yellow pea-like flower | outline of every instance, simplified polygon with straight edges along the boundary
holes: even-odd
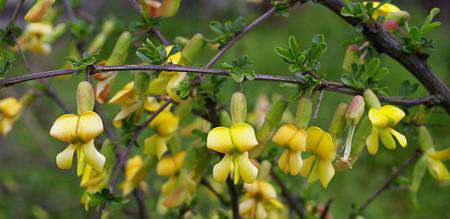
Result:
[[[245,183],[244,186],[245,193],[243,199],[239,205],[239,213],[242,217],[249,218],[256,218],[260,219],[267,218],[274,218],[275,214],[279,214],[279,210],[283,208],[283,206],[279,200],[278,200],[276,192],[273,186],[269,183],[261,180],[257,180],[251,184]]]
[[[165,111],[163,111],[156,116],[154,120],[150,124],[150,128],[151,126],[156,133],[149,137],[144,140],[145,149],[144,150],[146,154],[151,155],[155,155],[159,158],[161,158],[167,150],[167,141],[171,138],[173,133],[178,129],[179,123],[179,117],[174,115],[169,110],[168,106]]]
[[[164,195],[168,195],[173,192],[174,188],[175,190],[176,183],[178,179],[178,174],[180,173],[186,155],[186,151],[182,151],[172,156],[167,156],[163,158],[158,162],[157,167],[157,174],[160,176],[165,176],[169,177],[168,181],[165,182],[162,187],[162,192]]]
[[[56,159],[57,165],[60,169],[70,169],[72,166],[73,157],[75,150],[77,151],[78,165],[77,172],[79,176],[82,173],[84,165],[84,161],[98,171],[102,170],[105,162],[105,157],[95,148],[94,139],[103,132],[103,124],[101,119],[94,111],[86,111],[79,115],[71,114],[67,114],[60,117],[55,121],[50,131],[50,135],[69,144],[65,150],[57,155]]]
[[[450,181],[450,173],[448,169],[445,165],[443,161],[450,159],[450,147],[442,150],[436,150],[431,135],[428,130],[425,126],[421,126],[418,128],[419,140],[419,145],[422,151],[424,151],[423,159],[427,160],[426,161],[429,172],[432,177],[439,181]]]
[[[372,129],[371,133],[366,140],[367,150],[372,154],[376,154],[378,150],[378,143],[380,138],[381,141],[387,148],[392,150],[396,148],[396,144],[394,136],[403,148],[407,145],[407,141],[406,137],[392,128],[400,121],[404,118],[405,114],[400,108],[390,105],[386,105],[378,109],[374,108],[370,109],[369,114],[369,118],[372,124]]]
[[[251,183],[256,180],[258,170],[248,157],[248,151],[250,150],[258,144],[253,127],[246,123],[235,123],[231,128],[221,127],[216,127],[209,132],[207,138],[207,147],[210,149],[220,153],[225,154],[221,161],[214,166],[213,173],[214,179],[218,181],[223,182],[227,179],[230,172],[233,172],[235,185],[241,176],[245,183]]]
[[[125,196],[131,193],[139,184],[143,179],[146,175],[140,174],[144,166],[144,162],[141,156],[137,155],[132,158],[128,159],[125,169],[125,180],[122,184],[121,186],[123,195]]]
[[[335,172],[332,162],[335,159],[336,153],[332,138],[329,133],[324,131],[318,127],[313,126],[307,129],[306,150],[312,154],[311,156],[304,160],[303,165],[300,171],[300,174],[305,177],[309,177],[309,181],[311,182],[317,179],[320,179],[322,185],[325,189],[333,177]]]
[[[289,124],[285,124],[279,128],[272,138],[273,142],[284,149],[284,151],[278,160],[278,164],[281,170],[286,173],[289,172],[293,175],[297,175],[299,173],[303,163],[301,156],[301,152],[306,150],[306,138],[307,134],[304,129],[299,129],[293,125]]]
[[[376,10],[375,11],[372,16],[373,19],[376,20],[379,18],[377,17],[383,16],[385,17],[391,13],[395,12],[399,12],[401,11],[400,8],[399,8],[393,4],[389,3],[385,3]],[[377,8],[380,4],[380,2],[373,1],[373,7]]]
[[[21,102],[17,100],[18,99],[11,97],[10,97],[0,100],[0,132],[4,135],[8,134],[11,130],[15,121],[17,120],[21,113],[23,107]]]

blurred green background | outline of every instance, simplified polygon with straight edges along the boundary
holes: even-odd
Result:
[[[48,135],[48,131],[54,119],[63,113],[49,98],[43,97],[36,100],[16,124],[12,132],[0,142],[0,218],[97,218],[96,211],[85,212],[79,200],[83,191],[79,186],[79,181],[74,171],[63,171],[56,168],[55,157],[66,146]],[[221,61],[230,61],[242,54],[248,54],[254,65],[257,73],[288,75],[288,68],[273,50],[277,45],[286,47],[288,36],[294,35],[302,48],[309,47],[312,35],[323,32],[329,47],[322,61],[321,74],[330,80],[338,81],[342,72],[341,63],[345,50],[344,41],[360,34],[352,27],[323,6],[309,3],[293,8],[289,17],[275,16],[258,26],[243,38]],[[363,202],[383,183],[384,179],[418,147],[416,136],[413,130],[399,126],[398,130],[408,135],[408,147],[389,151],[382,147],[376,156],[371,156],[364,150],[353,169],[343,172],[337,172],[327,189],[323,189],[317,181],[311,187],[308,196],[316,198],[318,202],[325,203],[328,198],[332,197],[334,201],[331,208],[333,218],[347,218],[352,205]],[[248,24],[266,9],[266,6],[245,1],[189,1],[185,0],[176,17],[162,21],[160,29],[169,40],[179,36],[189,37],[198,32],[210,38],[216,36],[207,28],[211,19],[223,21],[242,16]],[[400,188],[387,191],[374,201],[363,214],[368,218],[449,218],[450,187],[441,185],[426,173],[418,197],[421,208],[414,208],[409,199],[408,191]],[[445,6],[440,19],[444,24],[431,34],[437,45],[429,60],[435,72],[448,83],[450,66],[450,50],[448,14],[448,1],[395,1],[402,9],[411,12],[411,24],[420,24],[432,6]],[[121,31],[126,30],[132,21],[138,18],[128,1],[85,1],[78,10],[79,15],[94,18],[93,23],[99,23],[108,16],[113,16],[118,20],[119,28],[109,39],[104,50],[107,55]],[[72,39],[67,35],[57,42],[51,55],[46,57],[27,53],[35,72],[61,68],[68,53],[68,46]],[[260,93],[265,93],[270,96],[277,94],[288,97],[295,93],[295,89],[270,82],[253,81],[245,83],[244,89],[251,109]],[[405,79],[417,83],[407,70],[388,57],[382,55],[382,64],[390,69],[390,73],[382,83],[389,88],[388,95],[398,95],[401,84]],[[437,148],[448,147],[450,142],[449,127],[449,116],[441,109],[436,109],[429,121],[431,131]],[[349,102],[351,97],[326,91],[317,120],[312,123],[326,129],[338,102]],[[80,78],[70,77],[50,79],[51,83],[71,109],[75,111],[75,89]],[[155,214],[155,202],[159,188],[164,180],[153,173],[147,179],[151,191],[146,195],[152,218],[165,218]],[[219,205],[216,199],[208,193],[203,187],[199,187],[199,212],[204,213]],[[297,198],[303,196],[302,186],[304,182],[303,177],[283,175],[283,179]],[[238,87],[229,78],[218,95],[223,103],[227,103],[231,93]],[[31,83],[24,83],[17,86],[0,90],[3,97],[12,95],[18,96],[26,91]],[[133,77],[124,72],[119,74],[113,89],[113,94]],[[194,65],[203,66],[213,55],[214,51],[205,50]],[[123,213],[120,206],[112,206],[114,213],[112,218],[132,217]],[[2,25],[12,10],[15,1],[10,1],[2,16]],[[107,116],[111,121],[118,109],[114,106],[105,106]],[[22,75],[25,70],[19,57],[14,72]],[[124,208],[135,211],[135,200],[131,198]],[[127,63],[138,63],[136,56],[131,51]],[[421,88],[411,97],[420,97],[427,93]],[[411,178],[412,165],[402,176]],[[290,104],[291,112],[294,108],[294,104]],[[136,41],[143,38],[136,36]],[[94,32],[98,31],[98,24]]]

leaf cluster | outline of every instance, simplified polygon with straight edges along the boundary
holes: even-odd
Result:
[[[344,1],[345,5],[341,10],[341,15],[347,17],[354,17],[360,19],[365,23],[373,23],[372,15],[373,15],[375,11],[383,5],[390,2],[390,0],[379,0],[380,4],[376,7],[374,7],[373,2],[374,1],[352,0],[346,0]],[[381,23],[382,19],[384,19],[381,15],[378,19],[377,23]]]
[[[442,22],[433,22],[434,17],[440,12],[439,8],[433,8],[430,12],[426,19],[421,27],[415,26],[409,26],[408,23],[405,23],[407,34],[406,36],[402,38],[403,50],[409,53],[418,52],[423,52],[429,49],[434,48],[434,41],[424,36],[425,35],[435,28],[440,26]]]
[[[0,29],[0,44],[5,44],[9,46],[15,46],[16,42],[15,41],[15,37],[19,36],[22,32],[22,29],[16,26],[12,23],[9,23],[4,29]]]
[[[221,46],[218,47],[221,48],[229,42],[234,36],[243,31],[245,27],[245,23],[242,18],[243,17],[239,17],[232,21],[227,21],[223,24],[217,21],[211,21],[209,24],[210,29],[219,35],[215,38],[210,41],[213,43],[217,43]]]
[[[71,65],[74,72],[76,73],[87,72],[88,68],[93,65],[94,65],[102,60],[101,57],[102,50],[98,50],[92,54],[84,53],[82,58],[72,57],[66,57],[66,61],[67,59]]]
[[[120,196],[116,196],[110,193],[109,189],[105,188],[100,191],[95,193],[88,193],[89,199],[90,197],[89,206],[93,208],[99,206],[101,206],[107,204],[114,204],[119,205],[124,204],[128,202],[128,200]]]
[[[351,65],[351,72],[347,72],[342,74],[340,79],[342,83],[347,86],[352,87],[356,89],[361,89],[370,88],[376,91],[381,92],[384,88],[379,87],[379,83],[390,71],[385,67],[380,67],[380,58],[373,58],[367,63],[362,63],[356,62]]]
[[[236,82],[240,83],[244,81],[244,79],[250,80],[254,80],[255,78],[255,72],[253,69],[253,62],[249,59],[247,55],[244,55],[239,58],[233,61],[231,64],[227,63],[223,63],[221,67],[229,71],[231,76]]]
[[[149,39],[147,39],[145,43],[136,51],[136,56],[137,54],[138,58],[145,62],[155,65],[163,65],[170,56],[180,51],[180,47],[174,45],[168,54],[164,45],[156,45]]]
[[[14,66],[15,62],[14,55],[8,50],[1,50],[0,53],[0,79],[5,78],[7,74],[11,69]]]
[[[83,20],[79,20],[75,22],[69,21],[67,22],[69,27],[70,27],[70,34],[76,39],[83,39],[85,38],[93,31],[94,27],[94,26],[89,24]]]

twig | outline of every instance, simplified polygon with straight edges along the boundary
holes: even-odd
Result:
[[[233,219],[238,219],[240,218],[239,213],[238,193],[236,188],[233,182],[229,177],[227,180],[227,185],[229,190],[230,198],[231,205],[233,214]]]
[[[218,192],[216,191],[208,181],[206,178],[201,178],[200,183],[204,186],[209,190],[218,198],[222,205],[228,205],[229,202]]]
[[[70,4],[71,3],[67,0],[63,0],[64,7],[67,14],[70,20],[74,23],[76,23],[78,21],[76,17],[75,16],[74,12],[71,7]]]
[[[286,200],[289,206],[295,211],[299,218],[301,218],[301,219],[305,217],[303,207],[298,202],[292,195],[289,190],[285,185],[283,181],[279,178],[273,170],[271,170],[270,174],[272,178],[279,186],[281,190],[282,194]]]
[[[169,99],[142,124],[139,126],[137,128],[133,133],[130,140],[126,146],[125,150],[122,152],[120,157],[119,162],[114,168],[114,173],[111,182],[109,186],[110,192],[113,193],[115,185],[116,185],[120,174],[121,169],[125,166],[125,161],[131,151],[131,149],[136,142],[139,136],[151,122],[155,119],[157,115],[165,109],[172,101],[173,100]]]
[[[333,198],[329,198],[326,203],[324,208],[321,214],[320,219],[324,219],[326,218],[329,211],[331,207],[333,200]]]
[[[162,66],[152,65],[121,65],[119,66],[93,66],[95,72],[100,73],[111,71],[145,70],[166,71],[191,72],[198,74],[206,74],[215,75],[230,76],[229,71],[221,69],[215,69],[199,67],[171,65]],[[10,86],[15,84],[37,79],[53,77],[63,75],[68,75],[73,73],[73,69],[61,69],[59,70],[55,70],[24,75],[14,77],[10,77],[0,80],[0,87]],[[425,105],[438,105],[441,101],[440,95],[431,95],[420,98],[408,99],[401,97],[391,97],[378,95],[379,99],[385,102],[406,107],[411,106],[424,104]],[[326,83],[326,87],[322,85],[324,90],[350,95],[361,95],[364,90],[359,90],[348,87],[340,83],[331,81],[321,80],[321,83]],[[257,74],[254,79],[257,80],[279,82],[298,84],[304,84],[303,81],[290,77],[265,74]]]
[[[23,4],[25,0],[18,0],[16,6],[9,22],[9,24],[14,23],[15,23],[18,18],[20,11],[23,6]]]
[[[319,110],[321,103],[322,100],[324,95],[324,90],[326,89],[321,89],[318,97],[316,105],[314,111],[313,116],[313,120],[316,120]]]
[[[141,13],[141,9],[137,1],[135,0],[129,0],[129,1],[133,7],[137,12]]]
[[[154,27],[150,29],[150,32],[157,38],[166,46],[170,45],[170,43],[163,35],[156,27]]]
[[[371,41],[372,45],[379,51],[387,54],[401,64],[413,74],[429,92],[431,94],[435,94],[441,96],[441,104],[448,114],[450,114],[450,91],[445,82],[436,75],[428,64],[426,60],[413,53],[408,53],[404,51],[400,42],[393,36],[381,28],[375,28],[366,24],[359,19],[351,17],[344,17],[340,13],[345,4],[340,0],[318,0],[318,2],[331,10],[353,26],[363,26],[363,33],[366,38]]]
[[[376,198],[389,188],[389,187],[394,180],[398,177],[399,177],[402,172],[406,170],[407,167],[413,163],[416,159],[420,157],[423,153],[421,150],[418,149],[414,151],[414,152],[411,156],[398,167],[398,169],[389,176],[378,190],[373,193],[355,212],[350,215],[350,219],[351,218],[357,217],[356,216],[367,208],[369,204],[371,204],[375,198]]]
[[[148,219],[149,217],[147,209],[144,195],[140,188],[136,188],[133,192],[133,196],[134,196],[137,202],[138,206],[139,214],[139,218],[142,219]]]

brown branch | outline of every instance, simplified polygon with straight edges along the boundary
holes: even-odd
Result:
[[[120,66],[93,66],[95,72],[99,73],[111,71],[145,70],[166,71],[189,72],[200,74],[205,74],[226,76],[230,76],[229,71],[221,69],[215,69],[199,67],[171,65],[162,66],[152,65],[122,65]],[[0,80],[0,86],[4,87],[32,80],[36,80],[42,78],[54,77],[56,76],[72,74],[74,70],[68,69],[60,69],[51,71],[41,72],[25,75],[13,77],[10,77]],[[426,105],[436,105],[440,103],[441,99],[441,95],[431,95],[420,98],[408,99],[401,97],[391,97],[378,95],[379,99],[387,103],[404,106],[406,107],[423,104]],[[321,80],[320,88],[325,90],[350,95],[361,95],[364,90],[359,90],[348,87],[340,83],[326,80]],[[256,74],[255,80],[289,83],[294,84],[304,84],[304,82],[298,79],[291,77],[281,76],[266,74]]]
[[[170,45],[170,43],[156,27],[154,27],[150,29],[151,34],[152,34],[157,38],[166,46]]]
[[[289,190],[285,185],[284,183],[277,175],[272,169],[270,172],[271,177],[279,186],[281,190],[283,196],[286,200],[288,204],[297,214],[300,219],[305,218],[304,210],[302,206],[298,202],[292,195]]]
[[[400,174],[404,172],[409,165],[414,164],[412,163],[424,153],[420,150],[418,149],[414,151],[414,152],[410,157],[399,166],[397,170],[390,175],[385,181],[380,188],[373,193],[355,212],[350,215],[350,218],[354,218],[368,207],[374,200],[376,198],[389,188],[392,183],[396,178],[400,176]]]
[[[423,59],[416,54],[408,53],[403,50],[400,42],[393,36],[385,31],[381,28],[374,28],[362,23],[360,19],[349,17],[345,17],[340,14],[340,10],[344,7],[344,3],[340,0],[318,0],[318,2],[331,10],[353,26],[363,24],[363,33],[366,38],[371,41],[374,47],[379,51],[385,53],[398,62],[411,72],[424,87],[428,90],[430,94],[434,94],[440,96],[441,99],[439,103],[446,111],[450,115],[450,90],[443,80],[442,80],[436,75],[428,64],[426,60]]]
[[[137,202],[138,206],[139,214],[139,218],[142,219],[147,219],[149,218],[148,211],[147,209],[144,195],[141,189],[137,188],[133,191],[133,196],[134,196]]]
[[[18,18],[21,8],[22,8],[25,1],[26,0],[18,0],[16,6],[9,22],[11,25],[11,23],[15,23]]]
[[[227,185],[229,190],[230,198],[231,205],[233,214],[233,219],[238,219],[240,218],[239,211],[239,203],[238,201],[239,195],[237,191],[236,187],[233,182],[234,181],[229,178],[227,180]]]
[[[137,128],[133,133],[130,140],[126,146],[124,151],[122,152],[120,157],[119,162],[114,168],[114,173],[111,182],[109,186],[110,192],[113,193],[115,185],[117,184],[119,177],[121,169],[125,166],[125,161],[131,151],[131,149],[136,142],[139,136],[156,117],[159,113],[163,111],[172,101],[173,100],[169,99],[142,124],[139,126]]]

